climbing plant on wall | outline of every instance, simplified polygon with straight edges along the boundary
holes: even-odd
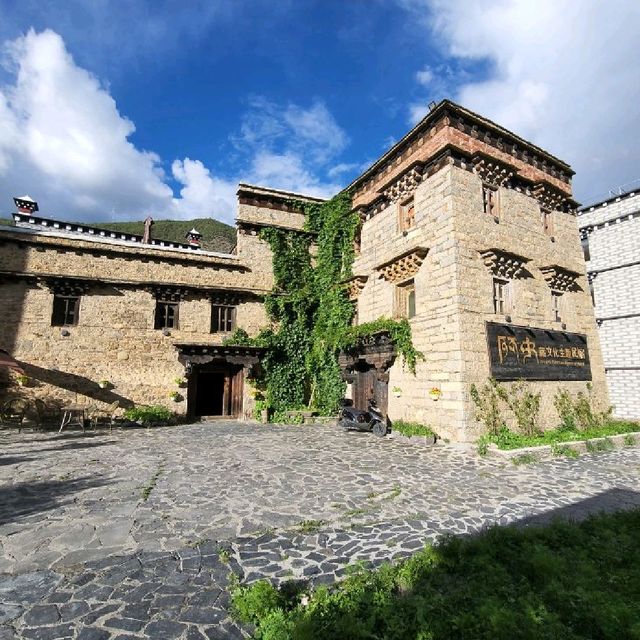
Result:
[[[358,214],[353,212],[350,193],[344,192],[324,203],[293,202],[306,216],[304,232],[266,227],[259,236],[269,244],[273,254],[274,288],[265,300],[265,307],[273,327],[262,332],[254,342],[267,349],[263,362],[264,375],[261,385],[265,390],[267,402],[275,420],[283,419],[285,410],[311,407],[323,414],[330,414],[336,411],[345,391],[337,359],[340,350],[352,346],[363,337],[383,330],[388,331],[412,372],[420,354],[413,348],[409,322],[384,319],[354,328],[350,327],[354,308],[346,293],[344,281],[351,277],[354,257],[354,240],[359,224]],[[317,248],[314,257],[310,251],[312,238]]]

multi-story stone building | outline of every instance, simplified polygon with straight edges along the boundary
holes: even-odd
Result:
[[[507,382],[524,377],[542,394],[542,424],[556,426],[553,397],[560,385],[576,392],[592,379],[597,401],[608,403],[603,366],[571,192],[571,169],[567,164],[499,126],[449,101],[443,101],[349,187],[361,222],[353,277],[345,286],[354,304],[357,324],[384,317],[408,317],[416,347],[424,354],[414,375],[405,369],[386,335],[377,336],[339,359],[355,403],[362,406],[372,394],[391,419],[404,418],[429,423],[443,436],[458,440],[472,439],[479,429],[470,392],[471,384],[481,385],[492,375]],[[251,415],[253,406],[247,378],[262,354],[255,348],[222,346],[222,337],[236,326],[255,334],[267,321],[261,300],[273,285],[271,252],[258,233],[261,227],[272,226],[303,232],[304,216],[292,200],[318,200],[271,189],[239,185],[237,253],[218,254],[184,245],[145,244],[138,239],[80,225],[49,221],[28,213],[15,215],[16,226],[0,228],[0,315],[0,345],[18,359],[36,385],[28,391],[69,401],[79,394],[105,401],[119,399],[124,403],[168,402],[176,378],[187,377],[186,401],[171,406],[192,415]],[[106,377],[113,388],[101,391],[96,382]]]
[[[636,419],[640,419],[640,192],[632,191],[583,208],[579,213],[578,221],[587,263],[587,272],[593,295],[596,315],[603,352],[606,375],[615,416]]]

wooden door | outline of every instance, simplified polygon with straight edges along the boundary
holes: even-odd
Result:
[[[370,398],[375,397],[375,369],[370,368],[368,369],[354,372],[353,395],[353,403],[355,408],[362,410],[367,410]]]
[[[231,390],[230,411],[230,415],[237,417],[242,416],[243,404],[243,389],[244,371],[241,367],[231,378]]]

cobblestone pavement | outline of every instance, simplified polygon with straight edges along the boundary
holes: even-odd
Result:
[[[474,532],[489,524],[542,522],[558,514],[579,517],[594,511],[639,506],[640,449],[633,448],[521,466],[491,458],[480,458],[471,449],[459,446],[422,447],[355,433],[347,434],[329,426],[281,427],[218,422],[160,429],[62,434],[0,431],[0,640],[15,638],[87,640],[149,638],[194,640],[245,636],[229,619],[226,588],[231,570],[243,580],[303,578],[315,583],[331,582],[344,575],[346,565],[360,560],[374,564],[408,555],[444,533]]]

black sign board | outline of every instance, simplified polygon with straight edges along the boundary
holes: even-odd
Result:
[[[580,334],[487,322],[487,336],[492,376],[497,380],[515,380],[519,379],[557,381],[583,381],[592,379],[586,335]]]

